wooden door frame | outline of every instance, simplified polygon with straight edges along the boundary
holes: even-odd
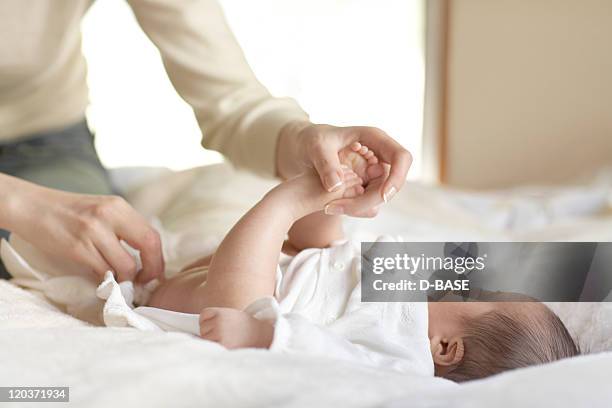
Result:
[[[451,0],[425,0],[425,91],[423,129],[423,173],[424,181],[432,183],[443,183],[447,181],[447,124],[448,102],[447,94],[448,90],[449,19],[450,5]]]

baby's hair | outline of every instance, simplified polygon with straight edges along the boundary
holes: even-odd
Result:
[[[541,303],[515,303],[508,307],[504,307],[484,314],[478,317],[464,320],[464,356],[461,363],[445,377],[456,382],[461,382],[488,377],[508,370],[546,363],[579,355],[581,351],[558,316]]]

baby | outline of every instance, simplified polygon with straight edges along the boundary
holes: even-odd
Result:
[[[363,303],[360,299],[359,245],[351,241],[339,242],[343,238],[340,215],[325,215],[325,206],[335,199],[355,197],[367,189],[380,189],[389,171],[366,146],[356,143],[338,153],[344,168],[344,183],[341,189],[331,192],[324,191],[316,174],[304,174],[279,184],[239,220],[221,243],[215,254],[194,263],[175,276],[161,283],[149,300],[149,306],[175,311],[200,314],[200,334],[202,338],[217,342],[230,349],[251,347],[311,355],[322,355],[407,372],[440,376],[459,382],[486,377],[511,369],[549,362],[577,355],[579,351],[560,319],[545,306],[536,302],[498,302]]]

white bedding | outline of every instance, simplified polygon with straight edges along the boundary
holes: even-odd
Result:
[[[612,352],[582,357],[547,366],[531,368],[460,386],[439,379],[400,375],[382,370],[373,370],[328,359],[303,358],[252,350],[229,352],[212,343],[180,334],[140,332],[134,330],[94,327],[61,312],[47,301],[0,280],[0,385],[69,385],[72,404],[80,406],[108,406],[119,401],[122,406],[160,406],[388,406],[392,407],[497,406],[612,406],[612,395],[608,382],[612,368]],[[578,188],[555,190],[544,189],[482,194],[456,192],[409,184],[377,219],[365,221],[348,220],[347,230],[352,237],[367,239],[383,233],[399,234],[410,239],[455,241],[498,240],[612,240],[612,216],[609,204],[611,184],[606,177],[592,184]],[[169,233],[166,257],[170,273],[210,250],[244,211],[268,189],[272,183],[244,175],[236,176],[227,166],[215,166],[181,173],[158,172],[148,179],[139,172],[127,194],[130,201],[145,214],[158,217]],[[612,308],[607,304],[593,305],[553,305],[585,348],[595,351],[612,350]]]

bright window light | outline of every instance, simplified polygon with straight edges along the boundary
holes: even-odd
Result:
[[[409,178],[418,178],[421,173],[422,124],[424,77],[423,0],[221,0],[229,22],[258,78],[274,95],[294,97],[316,122],[343,125],[370,125],[382,128],[399,141],[413,153],[416,161]],[[83,24],[83,47],[89,66],[88,80],[91,91],[91,103],[88,118],[97,135],[97,146],[103,162],[109,167],[128,166],[165,166],[176,170],[219,161],[220,155],[200,148],[200,133],[190,107],[176,94],[166,75],[157,51],[141,31],[124,0],[106,0],[95,3]]]

